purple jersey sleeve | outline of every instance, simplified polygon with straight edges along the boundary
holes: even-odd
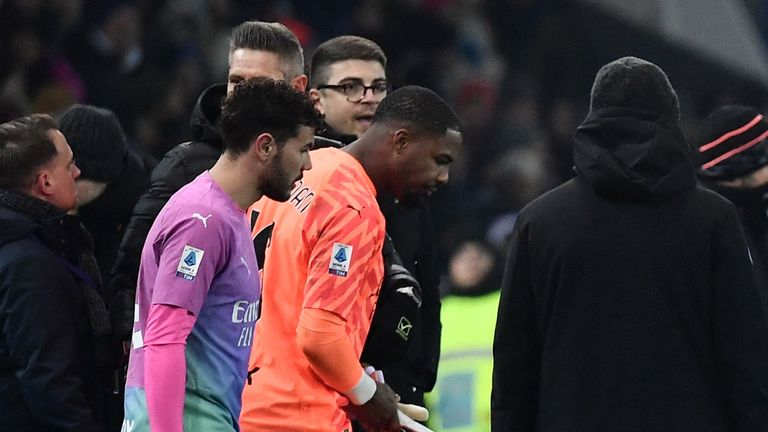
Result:
[[[213,279],[227,260],[225,246],[228,235],[225,231],[227,226],[217,214],[203,215],[190,212],[190,216],[180,220],[167,230],[167,234],[154,244],[155,253],[159,260],[152,298],[152,304],[165,304],[185,308],[196,316],[199,314]]]

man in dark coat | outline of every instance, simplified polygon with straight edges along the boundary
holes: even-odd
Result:
[[[110,366],[107,344],[110,334],[109,321],[103,300],[99,294],[98,273],[89,237],[76,217],[67,215],[76,205],[76,179],[80,173],[66,140],[51,116],[36,114],[0,125],[0,425],[0,430],[12,432],[41,431],[102,431],[106,429],[105,412],[111,393],[108,383]]]
[[[305,90],[308,78],[303,73],[303,52],[296,37],[283,24],[249,21],[233,28],[229,52],[229,68],[228,83],[211,86],[200,95],[192,115],[192,141],[180,144],[169,151],[152,172],[149,188],[134,207],[133,214],[118,252],[111,283],[113,289],[117,294],[111,311],[116,334],[128,340],[133,326],[133,313],[136,281],[139,267],[140,255],[146,237],[155,218],[172,194],[214,165],[222,151],[222,136],[218,125],[222,100],[238,82],[255,77],[267,77],[288,82],[298,90]]]
[[[134,206],[149,184],[149,177],[156,161],[137,152],[128,145],[119,120],[111,110],[90,105],[76,104],[66,110],[59,118],[60,131],[64,134],[75,156],[81,174],[76,183],[78,190],[78,201],[77,212],[94,241],[94,251],[103,281],[108,281],[118,248],[127,226]]]
[[[768,331],[751,270],[746,243],[733,205],[717,194],[696,186],[692,153],[680,129],[678,99],[664,72],[654,64],[630,56],[606,64],[597,74],[592,90],[589,115],[576,131],[574,153],[577,176],[524,207],[516,222],[503,283],[494,343],[494,369],[492,399],[492,431],[768,431]]]
[[[753,270],[762,299],[764,310],[768,312],[768,155],[766,141],[768,134],[768,124],[761,113],[751,107],[731,105],[718,108],[705,119],[703,125],[704,138],[699,148],[701,166],[697,174],[702,185],[719,193],[735,204],[745,231],[753,264]]]

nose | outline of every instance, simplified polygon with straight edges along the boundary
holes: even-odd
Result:
[[[362,97],[360,101],[362,103],[377,103],[378,101],[377,97],[374,94],[373,88],[372,88],[367,87],[363,89],[363,93]]]
[[[73,174],[73,179],[77,179],[80,175],[81,174],[81,170],[77,166],[76,164],[73,164],[73,169],[74,167]]]
[[[304,171],[312,169],[312,166],[311,157],[309,153],[307,153],[306,156],[304,163],[302,165],[302,171]]]
[[[449,180],[449,168],[446,166],[441,168],[436,180],[437,184],[443,185],[447,184]]]

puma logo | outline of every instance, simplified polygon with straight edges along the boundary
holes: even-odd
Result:
[[[192,217],[197,218],[201,220],[205,228],[207,228],[207,219],[211,217],[213,215],[211,214],[207,215],[209,216],[203,217],[199,212],[198,214],[197,212],[193,214]]]

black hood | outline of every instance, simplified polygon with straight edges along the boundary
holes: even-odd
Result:
[[[574,161],[577,175],[591,185],[598,194],[612,198],[645,201],[660,200],[691,188],[695,185],[695,171],[692,152],[682,132],[676,123],[651,112],[627,108],[606,108],[591,112],[577,130],[574,137]]]
[[[202,92],[196,103],[191,117],[192,139],[195,141],[201,141],[219,147],[223,147],[223,142],[219,125],[219,119],[221,112],[221,105],[227,91],[227,84],[215,84]]]

